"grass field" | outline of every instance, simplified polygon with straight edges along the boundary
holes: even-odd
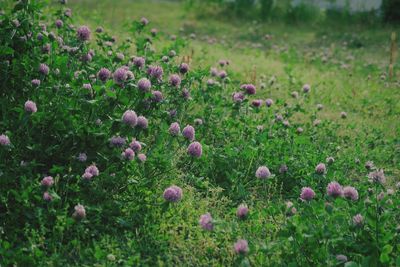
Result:
[[[327,107],[323,112],[325,117],[330,119],[338,118],[337,114],[344,110],[350,111],[349,122],[381,129],[387,135],[395,137],[399,130],[398,124],[400,107],[399,85],[400,71],[389,81],[387,74],[390,56],[390,37],[392,32],[400,33],[397,26],[365,26],[358,24],[348,25],[344,24],[332,25],[292,25],[278,22],[266,23],[236,19],[230,20],[212,13],[208,16],[187,8],[179,2],[154,0],[146,1],[100,1],[85,0],[81,1],[70,1],[72,7],[78,11],[80,20],[93,26],[105,25],[120,39],[128,36],[126,29],[129,22],[145,15],[151,22],[151,27],[157,28],[167,36],[173,34],[189,37],[192,33],[196,34],[184,54],[193,57],[193,64],[200,67],[213,66],[221,59],[228,59],[231,63],[229,69],[242,79],[250,82],[255,74],[257,78],[254,82],[261,83],[261,77],[265,77],[264,83],[275,77],[278,84],[263,91],[262,96],[275,98],[289,95],[293,91],[299,90],[296,86],[306,83],[315,85],[316,94],[315,98]],[[273,36],[269,41],[263,37],[267,34]],[[315,105],[317,100],[310,104]]]
[[[205,6],[201,9],[180,1],[144,0],[69,0],[66,6],[54,1],[44,4],[41,14],[35,1],[29,1],[12,11],[13,0],[0,3],[6,14],[0,21],[1,85],[0,160],[0,266],[316,266],[400,266],[400,96],[400,55],[396,58],[392,78],[389,73],[392,33],[397,33],[396,47],[399,43],[399,26],[339,21],[292,23],[276,20],[264,22],[236,17],[222,9]],[[162,66],[163,78],[153,75],[153,66]],[[135,65],[132,56],[145,57],[144,66]],[[189,63],[189,72],[181,71],[182,62]],[[193,137],[182,128],[194,126]],[[176,121],[181,127],[175,133],[173,125]],[[67,8],[72,8],[72,18],[66,15]],[[140,21],[143,16],[150,20],[148,25]],[[79,27],[87,24],[91,33]],[[159,31],[154,36],[150,31],[153,27]],[[266,99],[274,100],[270,108]],[[218,76],[225,70],[228,77]],[[104,32],[95,32],[102,25]],[[253,84],[257,93],[250,92]],[[214,76],[211,69],[219,69]]]
[[[390,54],[390,37],[392,32],[400,33],[399,28],[395,26],[375,26],[355,24],[338,24],[326,23],[322,26],[305,24],[295,25],[275,22],[267,23],[237,19],[227,19],[222,15],[205,10],[209,15],[189,9],[180,2],[152,0],[148,1],[100,1],[85,0],[71,2],[72,7],[79,12],[78,19],[93,26],[106,25],[117,38],[125,38],[129,36],[126,30],[130,21],[146,16],[151,22],[151,26],[160,30],[166,39],[171,35],[186,36],[190,43],[182,54],[191,57],[193,66],[204,67],[218,66],[218,60],[229,59],[230,63],[228,71],[240,80],[254,83],[258,86],[274,81],[272,86],[268,86],[259,93],[262,98],[284,98],[290,96],[291,92],[296,91],[305,83],[312,84],[314,93],[307,105],[311,109],[320,103],[325,107],[319,119],[341,121],[339,114],[343,111],[348,112],[348,119],[343,123],[348,126],[340,131],[345,138],[357,138],[371,131],[380,131],[384,137],[397,139],[400,132],[400,95],[398,91],[400,87],[400,72],[396,71],[394,77],[389,80],[388,73]],[[390,149],[397,153],[400,148],[398,144]],[[272,39],[264,38],[268,34]],[[196,38],[189,38],[194,33]],[[398,167],[393,171],[398,174]],[[297,119],[304,120],[301,115]]]

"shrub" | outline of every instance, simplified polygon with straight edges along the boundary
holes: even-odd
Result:
[[[296,6],[290,6],[286,11],[285,16],[285,20],[290,23],[311,23],[315,22],[319,20],[321,16],[321,10],[316,6],[308,4],[302,3]]]
[[[260,2],[261,6],[260,9],[260,13],[261,19],[265,20],[270,17],[270,13],[271,13],[274,1],[272,0],[261,0]]]
[[[399,23],[400,21],[400,1],[398,0],[383,0],[382,5],[382,11],[384,19],[386,22],[390,22]]]

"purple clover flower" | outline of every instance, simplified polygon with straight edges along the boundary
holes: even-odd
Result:
[[[55,21],[55,24],[57,28],[59,28],[63,27],[63,21],[59,19]]]
[[[140,69],[141,68],[143,68],[145,64],[145,59],[142,57],[134,57],[133,60],[133,64]]]
[[[122,137],[118,136],[113,136],[110,140],[110,145],[113,147],[121,147],[125,145],[126,141],[126,139]]]
[[[189,65],[186,63],[181,63],[179,67],[179,69],[180,73],[185,74],[189,71]]]
[[[213,222],[213,221],[212,217],[210,213],[206,213],[206,214],[201,215],[199,221],[200,226],[205,230],[210,231],[212,231],[214,227]]]
[[[165,189],[165,190],[163,194],[164,199],[169,202],[177,202],[181,200],[183,194],[181,188],[175,185],[173,185]]]
[[[233,92],[232,98],[235,103],[241,103],[244,99],[244,94],[240,92],[235,92],[234,94]]]
[[[89,92],[92,88],[91,84],[83,84],[83,88],[86,90],[89,90]]]
[[[74,213],[72,215],[73,218],[77,220],[81,220],[85,218],[86,216],[86,211],[83,205],[79,204],[74,207]]]
[[[353,187],[349,186],[347,186],[343,188],[343,194],[345,198],[355,201],[357,201],[359,197],[358,191]]]
[[[37,112],[37,108],[36,103],[30,100],[28,100],[27,102],[26,100],[24,107],[26,112],[30,113],[34,113]]]
[[[86,153],[79,153],[79,155],[77,157],[78,161],[82,162],[86,162],[87,158],[87,157]]]
[[[178,122],[175,122],[171,124],[169,128],[169,133],[173,136],[175,136],[179,135],[180,131],[180,126]]]
[[[81,61],[84,62],[91,62],[92,60],[93,55],[90,53],[88,53],[86,54],[81,57]]]
[[[1,134],[0,137],[0,145],[3,146],[10,146],[11,144],[10,140],[8,136],[4,134]]]
[[[147,156],[145,154],[141,153],[137,155],[137,157],[140,162],[143,163],[147,160]]]
[[[309,93],[311,89],[311,86],[309,84],[305,84],[304,86],[303,84],[303,92],[305,93]]]
[[[327,195],[335,198],[344,196],[343,195],[343,189],[341,185],[338,182],[334,181],[327,185]]]
[[[129,145],[131,149],[133,149],[134,152],[138,152],[141,151],[142,147],[140,142],[136,140],[132,140],[132,141]]]
[[[67,8],[64,13],[65,16],[68,17],[72,17],[72,10],[69,8]],[[66,2],[68,0],[61,0]]]
[[[273,100],[271,99],[266,99],[266,101],[265,102],[267,107],[271,107],[273,104]]]
[[[137,122],[137,127],[144,129],[147,129],[148,127],[148,122],[147,118],[146,118],[143,116],[139,116]]]
[[[115,83],[119,85],[123,85],[123,84],[127,79],[128,78],[127,69],[124,67],[119,67],[113,74],[113,78]]]
[[[300,197],[303,201],[307,201],[312,200],[315,196],[315,192],[309,187],[303,187],[301,191]]]
[[[48,75],[50,70],[48,66],[45,64],[43,63],[39,65],[39,72],[44,75]]]
[[[106,82],[111,76],[111,72],[106,68],[101,68],[97,74],[98,80],[99,78],[102,82]]]
[[[195,131],[194,127],[190,126],[192,125],[187,125],[182,131],[182,135],[187,139],[190,141],[193,141],[195,137]]]
[[[136,111],[130,110],[126,110],[128,111],[125,111],[122,117],[122,122],[132,127],[136,126],[138,121],[138,118],[135,112]]]
[[[43,193],[43,200],[47,202],[51,202],[53,199],[52,195],[48,192],[47,191]]]
[[[135,153],[131,148],[127,148],[123,153],[122,151],[122,157],[127,160],[133,160],[135,155]]]
[[[252,84],[243,84],[242,86],[241,84],[241,89],[245,91],[246,93],[250,95],[254,95],[256,92],[256,87]]]
[[[123,53],[116,53],[116,57],[115,57],[117,61],[122,61],[126,58],[125,57]]]
[[[241,239],[234,244],[234,250],[236,254],[247,254],[249,251],[248,243],[247,240]]]
[[[257,170],[255,175],[256,175],[257,178],[261,179],[265,179],[270,177],[271,175],[270,170],[265,166],[260,166]]]
[[[257,107],[257,108],[261,106],[263,101],[259,99],[255,100],[254,100],[251,102],[252,106]]]
[[[288,172],[288,168],[286,164],[282,164],[279,169],[279,173],[284,174]]]
[[[188,147],[187,151],[190,156],[198,158],[201,157],[202,153],[202,146],[199,142],[195,141],[196,142],[192,142]]]
[[[148,92],[150,90],[151,86],[151,81],[146,78],[141,78],[138,82],[138,84],[137,85],[139,90],[143,92]]]
[[[147,18],[143,17],[142,17],[140,21],[142,25],[146,26],[149,22]]]
[[[315,171],[317,174],[325,174],[326,172],[326,167],[324,163],[320,163],[316,166]]]
[[[148,71],[147,69],[147,74],[152,78],[154,79],[161,80],[163,75],[163,68],[160,66],[149,66]]]
[[[172,74],[169,79],[169,81],[171,85],[171,86],[178,87],[179,87],[181,83],[181,79],[179,75],[175,74]]]
[[[54,184],[54,180],[53,177],[49,176],[45,177],[44,177],[41,182],[41,184],[43,187],[47,187],[47,188],[52,186]]]
[[[218,75],[218,69],[214,67],[213,66],[210,70],[210,74],[213,78],[214,77]]]
[[[225,79],[228,75],[226,71],[225,70],[221,70],[218,74],[218,75],[221,79]]]
[[[352,220],[354,225],[357,226],[361,226],[363,223],[364,219],[362,215],[360,214],[356,214],[353,218]]]
[[[190,93],[188,89],[187,88],[183,88],[182,91],[182,97],[186,100],[190,99]]]
[[[157,103],[162,101],[163,99],[163,95],[161,91],[155,90],[156,91],[152,91],[152,99],[155,103],[156,101]]]
[[[99,175],[99,171],[96,165],[94,164],[93,164],[89,166],[85,169],[84,175],[82,177],[87,180],[89,180],[93,178],[94,177]]]
[[[385,175],[383,170],[376,170],[368,174],[368,179],[369,177],[370,182],[384,184],[386,181]]]
[[[237,210],[236,214],[239,219],[243,219],[247,217],[249,212],[249,211],[248,207],[244,204],[241,204],[237,209]]]
[[[41,81],[37,79],[33,79],[31,82],[32,85],[37,87],[40,86],[41,82]]]
[[[80,26],[77,31],[77,38],[82,41],[86,41],[90,40],[91,31],[90,30],[87,26]]]

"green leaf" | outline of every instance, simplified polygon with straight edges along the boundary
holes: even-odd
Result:
[[[358,267],[359,266],[356,262],[350,261],[351,262],[346,262],[344,266],[347,267]]]
[[[392,252],[393,248],[391,245],[388,244],[383,247],[382,252],[380,256],[380,261],[383,263],[388,263],[390,260],[389,254]]]
[[[111,79],[107,81],[105,85],[105,86],[108,90],[110,88],[114,85],[114,81]]]
[[[14,50],[12,48],[5,46],[1,46],[0,49],[0,54],[4,56],[5,55],[10,55],[14,53]]]
[[[111,90],[106,90],[106,95],[111,98],[116,98],[116,92]]]
[[[382,253],[386,254],[390,254],[392,252],[393,248],[390,244],[388,244],[384,246],[382,252]]]
[[[388,254],[384,253],[383,252],[380,256],[380,260],[382,263],[386,263],[390,261],[390,258]]]
[[[102,87],[98,85],[94,85],[92,88],[97,92],[100,92],[102,88]]]

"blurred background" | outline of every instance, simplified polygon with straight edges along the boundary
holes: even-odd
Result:
[[[383,22],[390,23],[400,23],[400,0],[168,0],[150,0],[146,1],[136,0],[115,1],[105,0],[70,0],[70,2],[80,5],[81,4],[86,6],[97,7],[107,3],[112,6],[124,6],[128,9],[132,5],[143,3],[149,3],[149,12],[153,9],[152,5],[162,4],[168,2],[173,2],[177,5],[182,6],[187,10],[191,10],[201,17],[213,15],[223,18],[231,18],[254,19],[264,21],[278,21],[290,23],[299,23],[334,22],[339,23],[358,22],[371,24]],[[178,10],[173,10],[169,9],[163,11],[173,14]],[[162,11],[157,9],[154,11]]]
[[[208,59],[199,58],[196,62],[201,64],[202,60],[210,61],[225,57],[240,61],[246,60],[251,65],[256,65],[262,68],[271,67],[271,62],[259,62],[258,50],[267,56],[274,52],[289,53],[291,57],[305,56],[308,61],[318,60],[345,68],[351,67],[352,58],[360,59],[368,68],[378,67],[384,72],[390,58],[391,34],[399,32],[400,12],[400,0],[179,0],[68,0],[69,5],[81,22],[94,27],[102,26],[120,37],[127,37],[129,24],[133,20],[147,17],[151,22],[151,26],[166,34],[183,35],[193,39],[192,49],[196,52],[208,53]],[[204,45],[205,43],[213,45],[212,50]],[[237,70],[242,70],[244,66],[236,66]],[[250,56],[242,57],[245,53]],[[280,67],[275,66],[278,72]]]
[[[333,20],[341,19],[341,22],[360,21],[371,23],[378,21],[394,22],[399,21],[400,13],[400,1],[396,0],[278,0],[188,0],[189,5],[202,5],[206,10],[208,5],[217,5],[217,10],[224,9],[232,12],[236,15],[242,17],[247,17],[258,18],[262,20],[283,20],[287,22],[311,22]]]
[[[203,10],[207,10],[212,4],[215,11],[219,12],[223,9],[233,15],[267,21],[276,20],[295,23],[300,22],[314,22],[331,21],[336,22],[340,18],[340,23],[357,22],[369,23],[384,22],[399,22],[400,18],[400,1],[396,0],[278,0],[188,0],[189,5],[197,6],[201,6]]]

